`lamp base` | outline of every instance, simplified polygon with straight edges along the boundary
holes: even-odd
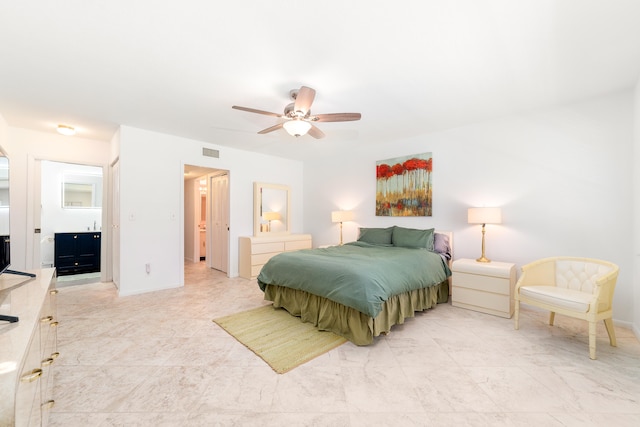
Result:
[[[487,258],[484,255],[477,259],[476,260],[477,262],[486,263],[490,263],[491,261],[491,260]]]

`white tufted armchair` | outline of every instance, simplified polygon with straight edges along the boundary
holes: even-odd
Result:
[[[516,284],[515,293],[515,330],[519,329],[519,310],[521,302],[542,308],[550,311],[549,325],[553,325],[556,312],[557,313],[589,321],[589,352],[591,360],[596,358],[596,325],[598,320],[604,320],[611,346],[616,346],[616,340],[612,317],[612,302],[619,269],[617,265],[602,260],[574,257],[550,257],[533,262],[522,267],[522,275]]]

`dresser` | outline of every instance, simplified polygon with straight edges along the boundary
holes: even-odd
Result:
[[[481,312],[508,318],[512,317],[514,310],[514,302],[513,295],[516,278],[516,268],[514,263],[496,262],[483,263],[470,259],[458,259],[452,263],[452,305]]]
[[[55,268],[30,271],[37,274],[35,279],[5,273],[0,276],[0,313],[18,317],[19,321],[15,323],[0,323],[0,426],[42,426],[47,425],[49,410],[53,405],[53,377],[52,372],[57,356],[57,319],[55,279]]]
[[[290,235],[247,237],[239,237],[239,275],[244,278],[253,279],[257,277],[262,267],[270,258],[279,253],[312,248],[312,237],[308,234],[290,234]]]

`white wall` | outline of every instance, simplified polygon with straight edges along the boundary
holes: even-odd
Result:
[[[634,100],[634,136],[633,153],[634,175],[633,183],[634,205],[633,211],[634,223],[633,233],[634,245],[633,251],[634,259],[634,274],[632,283],[634,291],[634,331],[637,338],[640,339],[640,77],[635,87]]]
[[[33,200],[34,190],[40,186],[35,183],[39,178],[34,175],[34,163],[36,159],[72,163],[88,164],[102,167],[104,172],[107,168],[109,159],[110,147],[108,142],[87,139],[76,136],[71,137],[12,127],[6,127],[6,137],[3,146],[6,150],[10,163],[10,184],[11,250],[12,268],[18,270],[32,269],[41,267],[32,263],[34,217]],[[105,250],[105,241],[101,249]]]
[[[628,92],[589,102],[486,122],[369,148],[365,151],[345,152],[340,158],[320,159],[305,163],[305,231],[313,234],[315,245],[338,243],[338,225],[330,223],[330,211],[338,209],[355,210],[355,222],[344,224],[344,241],[356,240],[358,226],[387,226],[395,224],[415,228],[435,228],[454,231],[455,258],[478,258],[481,250],[481,226],[467,224],[467,208],[474,206],[501,206],[503,210],[503,225],[487,225],[486,256],[493,260],[515,262],[519,267],[538,258],[557,255],[573,255],[606,259],[618,264],[621,270],[615,297],[614,316],[618,321],[633,322],[633,264],[631,230],[632,224],[632,167],[633,94]],[[375,161],[424,152],[433,152],[433,217],[396,218],[375,216]]]
[[[124,295],[180,286],[183,284],[184,231],[182,224],[184,205],[183,169],[185,164],[228,170],[230,190],[230,258],[229,275],[233,277],[238,275],[238,236],[253,235],[253,181],[290,185],[292,190],[292,232],[303,232],[303,167],[301,162],[229,148],[203,142],[122,126],[119,133],[119,149],[121,191],[120,204],[120,294]],[[201,152],[204,147],[220,150],[219,158],[204,157]],[[151,273],[147,275],[145,268],[146,263],[151,264]]]

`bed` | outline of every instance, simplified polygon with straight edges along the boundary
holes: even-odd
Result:
[[[257,278],[258,284],[266,300],[273,302],[274,307],[281,308],[322,330],[331,331],[346,338],[357,345],[367,345],[373,342],[374,337],[388,333],[393,325],[404,323],[404,319],[414,316],[415,312],[425,310],[448,301],[449,293],[450,264],[452,256],[452,234],[431,229],[422,230],[394,226],[385,228],[360,228],[358,240],[344,245],[282,253],[273,257],[264,265]]]

